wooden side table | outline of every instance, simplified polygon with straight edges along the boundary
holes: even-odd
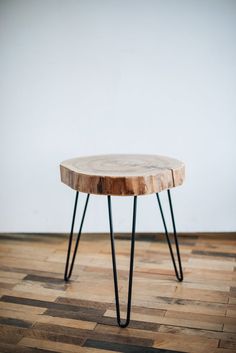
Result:
[[[145,195],[155,193],[159,207],[163,223],[166,238],[174,268],[175,274],[178,281],[183,281],[183,273],[174,217],[173,208],[171,198],[170,189],[178,186],[182,184],[184,180],[185,168],[183,163],[175,159],[167,157],[154,155],[100,155],[72,159],[62,162],[60,166],[61,177],[61,181],[76,191],[75,201],[71,228],[68,245],[68,249],[65,270],[64,278],[67,282],[71,277],[87,208],[90,194],[107,195],[111,246],[114,284],[117,318],[117,322],[120,327],[127,327],[130,321],[134,256],[137,201],[138,195]],[[111,196],[133,196],[133,216],[130,255],[129,280],[128,287],[127,315],[125,321],[122,321],[120,314],[120,309],[115,246],[112,217],[112,213]],[[162,190],[167,190],[173,229],[173,233],[176,250],[178,265],[177,269],[176,262],[164,215],[159,194]],[[74,226],[79,192],[86,193],[87,196],[77,237],[71,261],[70,258]]]

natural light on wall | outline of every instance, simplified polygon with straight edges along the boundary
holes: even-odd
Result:
[[[74,194],[60,182],[59,164],[62,160],[83,155],[110,153],[143,153],[169,155],[184,161],[186,165],[186,181],[183,187],[173,190],[173,195],[178,231],[234,231],[236,224],[236,189],[235,185],[236,115],[236,1],[207,1],[149,1],[76,0],[62,1],[0,1],[0,154],[1,162],[0,231],[64,232],[69,230]],[[137,231],[162,231],[159,215],[153,206],[156,201],[153,195],[139,198]],[[106,199],[94,195],[90,202],[84,231],[108,231]],[[118,199],[114,199],[115,229],[119,231],[129,231],[132,199]]]

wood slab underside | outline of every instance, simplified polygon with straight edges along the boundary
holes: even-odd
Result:
[[[178,160],[163,156],[147,155],[104,155],[102,156],[94,156],[78,158],[73,159],[62,162],[60,166],[61,178],[62,182],[74,189],[83,192],[91,194],[112,195],[142,195],[155,193],[181,185],[184,180],[185,171],[184,164]]]
[[[185,278],[183,283],[179,283],[175,280],[167,246],[160,236],[147,237],[143,235],[137,237],[136,246],[133,292],[133,304],[130,327],[122,330],[116,326],[109,234],[102,235],[82,235],[77,259],[72,280],[66,285],[62,279],[67,248],[67,238],[58,236],[32,235],[0,236],[0,352],[16,353],[85,352],[105,353],[110,352],[136,352],[171,353],[176,352],[199,353],[236,353],[236,274],[235,269],[236,239],[224,236],[208,237],[195,235],[180,237],[180,242]],[[129,264],[128,256],[130,247],[129,236],[120,236],[116,241],[118,255],[117,259],[120,282],[121,308],[124,313],[127,291],[127,271]]]

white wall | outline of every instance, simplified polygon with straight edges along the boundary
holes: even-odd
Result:
[[[184,186],[173,191],[177,228],[182,231],[236,231],[236,173],[235,160],[236,106],[235,102],[236,80],[236,1],[224,0],[178,0],[143,0],[139,1],[121,0],[63,0],[1,0],[0,5],[0,117],[1,121],[0,140],[0,232],[10,231],[61,232],[69,230],[74,199],[74,192],[59,181],[59,162],[76,156],[105,153],[156,153],[176,157],[186,162],[187,176]],[[137,229],[141,231],[153,231],[162,229],[154,195],[140,198]],[[84,231],[108,231],[106,198],[94,196],[91,200]],[[131,218],[131,198],[114,198],[115,229],[121,231],[129,231]]]

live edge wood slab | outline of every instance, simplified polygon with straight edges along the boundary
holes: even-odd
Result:
[[[181,185],[184,182],[185,170],[184,164],[180,161],[169,157],[156,155],[119,154],[113,155],[101,155],[75,158],[62,162],[60,166],[61,177],[61,181],[75,190],[89,194],[130,196],[128,195],[143,195],[155,193]]]

